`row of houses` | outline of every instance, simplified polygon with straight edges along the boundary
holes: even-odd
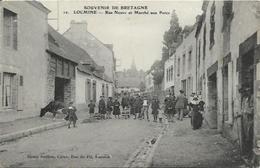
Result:
[[[192,31],[184,39],[173,55],[166,61],[164,74],[165,90],[169,90],[178,95],[180,89],[184,90],[187,97],[193,92],[201,95],[206,104],[206,109],[205,120],[211,128],[217,129],[225,136],[235,141],[240,142],[242,153],[246,155],[254,150],[257,153],[256,147],[260,140],[260,45],[260,1],[204,1],[202,7],[203,13],[196,18],[196,22]],[[252,102],[246,104],[253,109],[253,114],[245,114],[243,111],[246,98],[241,91],[248,89]]]
[[[14,119],[38,115],[41,108],[52,100],[59,100],[66,104],[73,100],[79,108],[84,108],[90,100],[98,101],[101,95],[108,97],[113,95],[115,85],[114,84],[115,60],[112,45],[106,45],[104,44],[87,31],[86,23],[71,21],[71,27],[63,35],[54,30],[48,23],[48,14],[51,11],[36,1],[11,1],[9,2],[0,2],[0,85],[0,114],[13,114]]]

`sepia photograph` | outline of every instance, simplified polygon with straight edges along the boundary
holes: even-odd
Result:
[[[131,168],[135,167],[156,168],[260,168],[260,0],[88,0],[0,0],[0,168],[115,168]]]

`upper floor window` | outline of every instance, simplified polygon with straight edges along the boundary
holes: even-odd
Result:
[[[223,27],[222,31],[226,26],[229,26],[229,24],[233,17],[233,1],[231,0],[228,0],[224,1],[224,3],[222,13],[223,11],[222,15],[223,13]]]
[[[171,81],[173,81],[173,65],[171,65]]]
[[[186,62],[186,57],[184,53],[183,58],[183,65],[182,70],[183,74],[185,74]]]
[[[188,69],[191,70],[192,68],[192,51],[190,49],[189,53],[188,62]]]
[[[200,66],[201,52],[201,40],[199,40],[198,53],[198,66]]]
[[[215,9],[216,11],[215,6],[215,1],[214,1],[211,7],[210,23],[210,49],[211,49],[215,42],[214,38],[215,26]]]
[[[205,60],[206,52],[206,25],[204,26],[203,37],[203,60]]]
[[[178,58],[178,62],[177,71],[177,76],[180,76],[180,58]]]
[[[16,50],[17,48],[17,14],[9,10],[5,9],[3,10],[4,22],[3,20],[4,29],[3,30],[4,34],[4,44],[5,46]]]

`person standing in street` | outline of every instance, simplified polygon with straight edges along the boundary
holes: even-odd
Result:
[[[113,110],[113,102],[112,97],[109,97],[108,101],[107,102],[107,119],[111,119],[111,114]]]
[[[133,115],[135,115],[134,119],[137,119],[135,118],[139,117],[140,113],[140,106],[139,108],[140,104],[140,96],[138,95],[137,94],[134,102],[134,106],[135,114]]]
[[[123,109],[123,110],[127,107],[128,107],[129,102],[128,101],[127,93],[125,92],[122,98],[121,105]]]
[[[101,115],[101,119],[105,119],[106,110],[106,106],[104,98],[104,96],[100,96],[99,104],[98,108],[99,106],[99,114]]]
[[[76,113],[77,110],[76,107],[75,107],[73,102],[71,102],[69,103],[68,112],[68,118],[69,122],[68,127],[69,129],[72,122],[73,124],[74,129],[76,126],[76,122],[78,119]]]
[[[154,122],[157,122],[158,113],[159,107],[159,101],[157,97],[154,97],[152,103],[151,107],[152,109],[152,113],[154,118]]]
[[[175,104],[172,96],[171,95],[167,95],[165,99],[165,114],[167,114],[167,119],[168,117],[169,122],[173,122],[174,110],[174,104]]]
[[[120,103],[116,97],[115,100],[113,104],[113,115],[116,116],[114,117],[119,119],[121,117],[119,116],[120,114]]]
[[[143,120],[145,116],[148,122],[149,120],[149,113],[148,112],[149,108],[149,104],[147,96],[145,96],[143,102],[143,110],[142,108]]]
[[[178,114],[178,120],[182,121],[183,119],[183,114],[185,106],[186,98],[184,95],[184,91],[182,90],[180,90],[180,94],[177,96],[176,103],[175,107]]]
[[[90,99],[90,103],[88,104],[89,110],[90,118],[94,118],[93,117],[95,110],[95,104],[92,99],[91,101]]]
[[[131,95],[129,99],[130,113],[131,115],[135,115],[135,111],[134,107],[135,99],[133,95]]]

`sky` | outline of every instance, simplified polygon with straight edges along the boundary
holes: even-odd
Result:
[[[182,27],[186,25],[194,25],[196,16],[201,13],[201,9],[202,1],[195,0],[191,1],[173,1],[153,0],[147,1],[135,0],[113,1],[105,0],[101,1],[95,0],[87,1],[79,0],[69,1],[63,0],[59,0],[59,8],[57,8],[57,1],[51,0],[53,1],[41,1],[51,12],[49,15],[49,23],[61,33],[65,32],[70,26],[71,20],[80,21],[85,21],[89,24],[86,29],[101,41],[106,44],[113,44],[115,56],[117,60],[117,70],[129,69],[134,59],[137,69],[149,70],[154,61],[161,58],[163,35],[165,31],[169,29],[172,10],[175,10],[179,18],[179,22]],[[136,11],[134,10],[117,10],[120,11],[127,12],[127,14],[110,14],[112,15],[105,14],[105,10],[97,10],[98,14],[75,14],[74,12],[84,11],[84,7],[89,8],[94,6],[107,6],[110,8],[106,11],[114,12],[116,10],[112,10],[112,6],[147,6],[147,9],[140,10],[138,11],[158,12],[158,15],[148,14],[128,14],[129,11]],[[160,11],[165,12],[164,14],[159,14]],[[54,19],[59,18],[59,21]]]

